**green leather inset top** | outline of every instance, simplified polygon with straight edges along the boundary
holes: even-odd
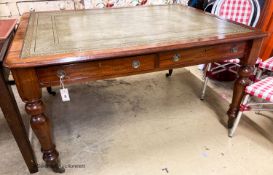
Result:
[[[200,39],[210,37],[216,37],[220,39],[232,34],[253,32],[250,29],[222,20],[210,15],[204,15],[202,12],[178,5],[168,5],[166,6],[156,6],[112,9],[103,9],[79,11],[43,12],[34,12],[31,14],[21,56],[22,58],[27,57],[50,55],[61,53],[68,53],[78,51],[99,50],[132,47],[147,45],[155,45],[166,42],[190,41],[192,39]]]

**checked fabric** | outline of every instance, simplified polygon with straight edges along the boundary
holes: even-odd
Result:
[[[234,63],[234,64],[239,64],[240,63],[240,59],[230,59],[230,60],[226,60],[223,62]],[[260,64],[261,65],[262,61],[261,58],[259,58],[257,59],[256,64]],[[272,60],[272,64],[273,64],[273,60]],[[272,66],[273,66],[273,65]]]
[[[238,22],[246,25],[249,25],[251,20],[253,16],[253,6],[251,2],[251,0],[223,0],[222,4],[220,7],[219,12],[219,16],[223,17],[223,18]]]
[[[262,61],[259,65],[259,68],[265,69],[271,71],[273,71],[273,57],[272,57],[267,60],[263,62]]]
[[[255,96],[259,98],[261,98],[268,101],[273,102],[273,77],[268,77],[251,85],[246,87],[245,92],[253,96]]]

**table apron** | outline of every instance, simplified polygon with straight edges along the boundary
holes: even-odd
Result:
[[[226,59],[243,58],[247,52],[247,42],[240,42],[236,43],[231,43],[216,45],[193,48],[169,51],[145,55],[141,55],[103,60],[97,60],[93,61],[51,66],[41,67],[35,68],[39,83],[41,87],[55,86],[60,84],[60,80],[58,76],[60,72],[65,74],[64,79],[63,78],[65,84],[69,83],[83,82],[111,78],[119,77],[152,72],[184,67],[193,65],[209,63],[209,62],[222,61]]]

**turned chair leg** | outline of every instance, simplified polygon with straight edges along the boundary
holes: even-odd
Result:
[[[173,71],[173,69],[169,69],[168,72],[167,74],[166,72],[166,77],[170,77],[172,75]]]
[[[243,112],[241,109],[238,113],[233,125],[233,126],[229,131],[228,135],[230,136],[228,137],[233,137],[234,134],[236,129],[237,129],[239,123],[242,116]],[[242,105],[246,105],[247,104],[250,97],[250,95],[246,95],[242,103]]]
[[[204,100],[204,98],[208,82],[209,79],[207,73],[208,75],[208,73],[211,69],[211,63],[207,64],[207,65],[204,72],[204,81],[202,90],[200,98],[202,100]]]
[[[52,90],[52,87],[47,87],[47,92],[51,95],[55,96],[56,94],[56,92]]]

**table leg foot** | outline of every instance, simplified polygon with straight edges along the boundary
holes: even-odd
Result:
[[[65,171],[65,169],[61,164],[59,159],[55,159],[55,161],[51,162],[53,161],[48,161],[50,162],[46,163],[47,167],[50,167],[51,168],[53,172],[58,173],[64,173]]]
[[[52,87],[47,87],[47,92],[51,95],[55,96],[56,94],[56,92],[52,90]]]
[[[51,167],[53,171],[53,172],[58,173],[64,173],[65,172],[65,168],[63,166],[62,167],[60,163],[59,165],[53,166],[51,166]]]
[[[168,73],[166,75],[166,77],[170,77],[172,75],[173,71],[173,69],[168,70]]]

